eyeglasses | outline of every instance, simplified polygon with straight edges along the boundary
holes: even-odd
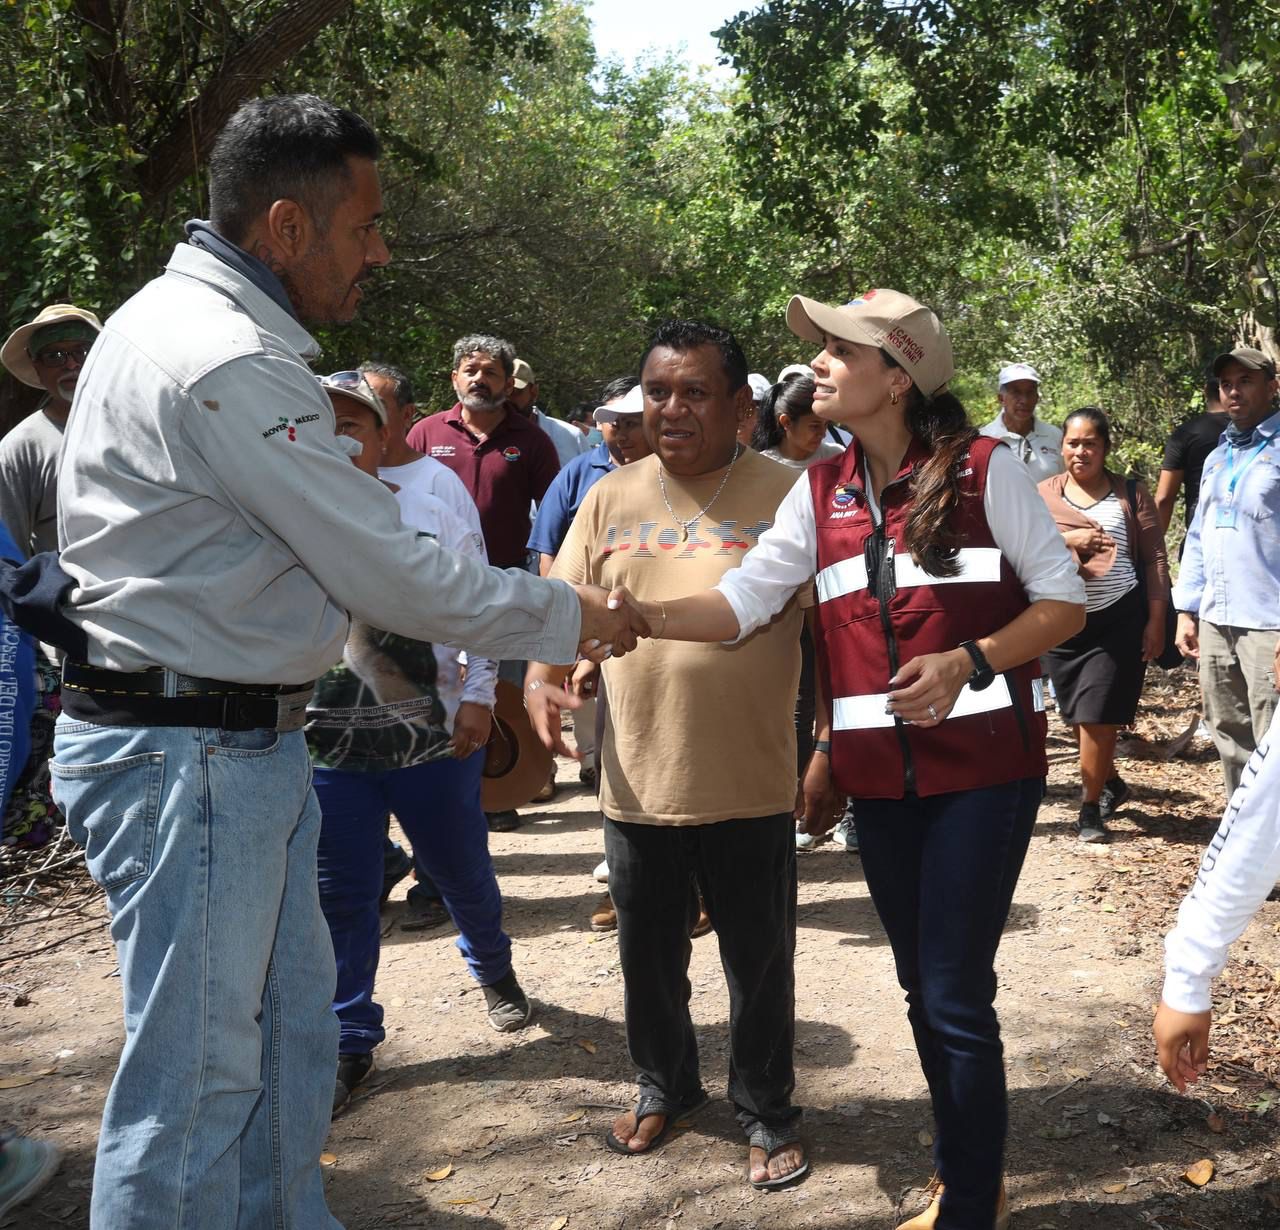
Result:
[[[34,357],[34,361],[40,365],[51,368],[65,368],[70,359],[74,358],[78,364],[83,365],[91,348],[91,342],[81,342],[54,348],[40,350]]]

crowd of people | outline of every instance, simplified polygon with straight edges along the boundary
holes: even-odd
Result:
[[[45,399],[0,445],[0,593],[6,614],[0,682],[18,720],[0,778],[6,844],[38,844],[63,819],[107,897],[124,998],[125,1043],[104,1112],[91,1200],[94,1227],[333,1226],[317,1164],[329,1123],[369,1076],[385,1029],[375,984],[387,894],[412,872],[404,929],[452,924],[494,1030],[522,1030],[536,1010],[514,971],[488,836],[521,824],[515,800],[486,790],[485,768],[508,698],[545,746],[574,758],[601,811],[604,896],[589,925],[616,931],[637,1097],[603,1139],[622,1158],[649,1153],[707,1101],[689,1008],[691,940],[714,930],[730,999],[729,1097],[747,1143],[747,1182],[761,1190],[795,1184],[810,1170],[794,1076],[797,855],[833,834],[859,857],[897,968],[937,1127],[929,1199],[908,1230],[988,1230],[1010,1219],[1003,1175],[1007,1112],[994,961],[1044,792],[1051,707],[1079,745],[1079,839],[1098,842],[1131,792],[1115,767],[1117,733],[1134,722],[1148,664],[1198,658],[1206,723],[1220,754],[1230,806],[1169,942],[1165,997],[1155,1027],[1161,1063],[1180,1089],[1206,1069],[1209,981],[1280,870],[1280,792],[1266,786],[1280,656],[1280,472],[1276,364],[1262,351],[1236,346],[1212,360],[1206,414],[1173,433],[1156,493],[1109,466],[1114,429],[1100,407],[1069,410],[1060,429],[1037,416],[1042,377],[1025,361],[998,371],[995,418],[978,427],[955,394],[952,346],[939,316],[914,297],[880,287],[838,306],[793,296],[786,323],[809,354],[771,379],[752,371],[734,334],[708,322],[669,320],[570,422],[545,410],[533,368],[507,340],[480,331],[457,339],[450,361],[453,407],[421,415],[406,371],[378,358],[317,378],[309,324],[350,321],[367,278],[385,263],[378,136],[354,113],[302,94],[245,103],[219,136],[208,169],[210,220],[189,223],[164,272],[102,320],[77,305],[52,304],[12,333],[0,361]],[[0,1149],[0,1211],[29,1196],[58,1165],[52,1143],[11,1135]],[[1164,539],[1182,486],[1189,529],[1173,590]],[[544,763],[531,798],[556,790]]]

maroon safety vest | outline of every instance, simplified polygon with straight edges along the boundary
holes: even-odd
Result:
[[[832,711],[831,758],[834,781],[842,792],[860,798],[902,798],[984,787],[1048,773],[1044,748],[1047,728],[1038,660],[999,674],[987,688],[973,692],[966,683],[949,717],[933,729],[908,725],[884,712],[889,680],[900,667],[918,655],[947,651],[1000,629],[1029,606],[1024,589],[993,539],[982,502],[991,453],[1001,442],[978,436],[960,470],[961,504],[953,515],[961,540],[956,578],[934,578],[915,564],[903,543],[906,520],[912,506],[911,475],[930,456],[926,447],[914,437],[897,476],[883,489],[881,527],[874,526],[863,485],[863,453],[856,439],[843,455],[808,470],[816,522],[816,650]]]

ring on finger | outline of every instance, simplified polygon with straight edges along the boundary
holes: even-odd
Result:
[[[938,715],[935,707],[930,703],[927,707],[930,718],[934,721],[938,721]]]

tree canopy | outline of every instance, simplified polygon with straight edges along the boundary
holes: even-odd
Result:
[[[1042,370],[1049,416],[1088,400],[1112,411],[1127,460],[1149,464],[1170,424],[1195,409],[1208,357],[1236,341],[1276,350],[1275,219],[1280,203],[1280,48],[1274,7],[1223,0],[1109,0],[952,4],[936,0],[774,0],[732,19],[717,35],[733,77],[710,79],[669,58],[602,63],[576,0],[264,0],[234,7],[215,0],[38,0],[0,7],[0,68],[12,87],[0,101],[9,141],[0,156],[0,286],[10,327],[47,301],[71,299],[106,313],[157,270],[186,217],[205,213],[201,165],[220,125],[244,96],[308,88],[362,111],[382,132],[392,260],[352,328],[326,335],[325,365],[376,355],[410,368],[429,408],[443,404],[451,338],[477,328],[510,336],[561,410],[633,366],[647,330],[664,315],[711,317],[738,332],[755,370],[809,357],[780,319],[791,292],[840,302],[873,284],[899,287],[936,306],[954,337],[961,392],[976,419],[990,412],[994,372],[1003,361],[1030,360]]]

